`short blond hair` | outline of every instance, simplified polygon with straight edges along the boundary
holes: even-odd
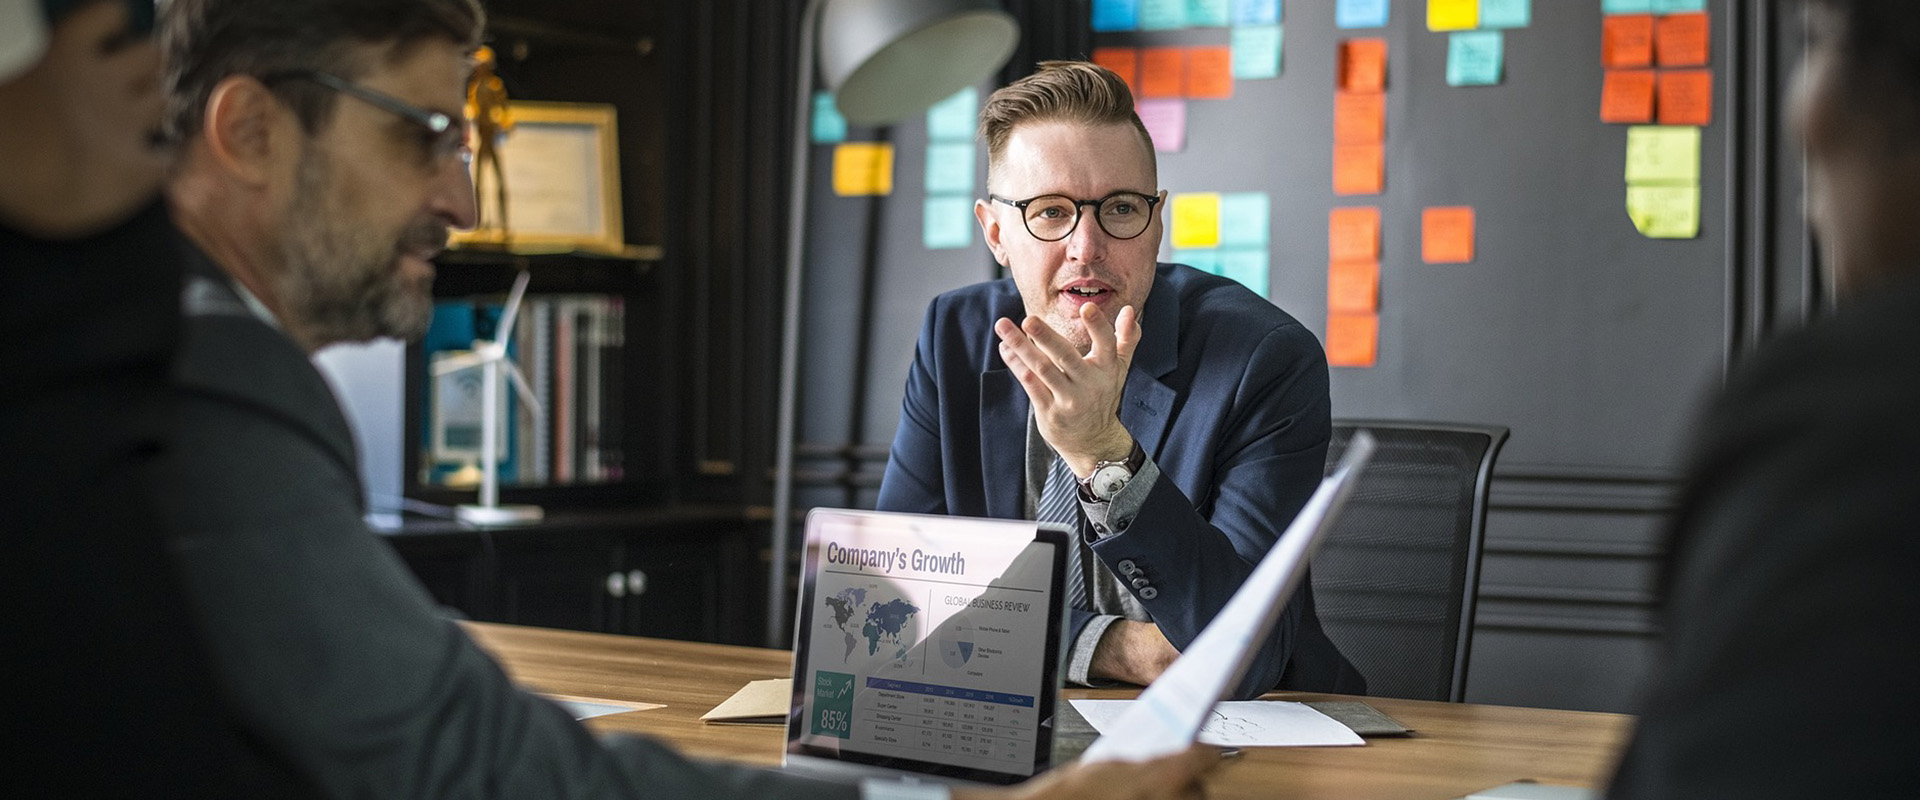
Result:
[[[1007,142],[1015,128],[1022,124],[1038,122],[1067,122],[1091,126],[1106,125],[1131,125],[1138,133],[1151,165],[1157,173],[1157,162],[1151,138],[1135,110],[1133,97],[1125,81],[1110,69],[1085,61],[1044,61],[1036,72],[994,92],[983,106],[980,114],[979,135],[987,144],[989,182],[1004,153]]]

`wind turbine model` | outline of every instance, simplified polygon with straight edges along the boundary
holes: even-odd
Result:
[[[530,276],[524,269],[518,275],[492,340],[476,339],[470,352],[441,359],[433,365],[433,374],[442,376],[477,367],[482,370],[481,479],[477,504],[461,504],[456,509],[456,518],[467,523],[483,526],[530,524],[543,519],[543,509],[533,505],[500,505],[498,495],[500,450],[499,431],[501,408],[499,393],[501,370],[505,370],[519,396],[539,421],[544,415],[543,408],[517,366],[507,358],[507,348]]]

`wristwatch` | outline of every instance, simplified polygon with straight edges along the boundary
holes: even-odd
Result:
[[[1145,452],[1136,439],[1127,458],[1120,461],[1097,461],[1093,469],[1086,477],[1079,480],[1079,496],[1082,502],[1109,503],[1137,474],[1144,464]]]

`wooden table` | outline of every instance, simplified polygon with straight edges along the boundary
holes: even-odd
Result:
[[[1631,725],[1631,717],[1613,714],[1297,693],[1274,693],[1271,698],[1295,700],[1362,699],[1415,731],[1410,738],[1372,738],[1364,748],[1257,748],[1221,767],[1208,782],[1209,798],[1352,798],[1358,800],[1444,800],[1516,780],[1532,779],[1547,783],[1598,785],[1604,781]],[[766,765],[779,763],[785,732],[777,726],[721,726],[701,723],[699,717],[751,680],[789,677],[789,655],[786,651],[473,623],[467,629],[521,683],[537,691],[590,698],[667,704],[665,708],[590,719],[587,724],[595,730],[642,734],[664,739],[691,756]],[[1068,697],[1128,697],[1132,692],[1109,690],[1066,690]]]

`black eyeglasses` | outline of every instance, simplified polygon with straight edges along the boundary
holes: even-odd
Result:
[[[463,118],[415,106],[391,95],[361,86],[326,72],[314,70],[288,70],[260,76],[259,80],[267,85],[288,80],[305,80],[334,91],[348,95],[400,117],[421,129],[424,163],[429,166],[441,164],[462,154],[468,138],[467,121]]]
[[[991,194],[988,199],[1020,209],[1027,229],[1037,239],[1050,242],[1066,239],[1077,227],[1082,206],[1093,206],[1096,210],[1096,222],[1110,237],[1121,240],[1132,239],[1142,234],[1153,220],[1155,207],[1160,200],[1160,196],[1122,190],[1114,192],[1102,198],[1090,200],[1081,200],[1058,194],[1049,194],[1023,200],[1014,200]]]

